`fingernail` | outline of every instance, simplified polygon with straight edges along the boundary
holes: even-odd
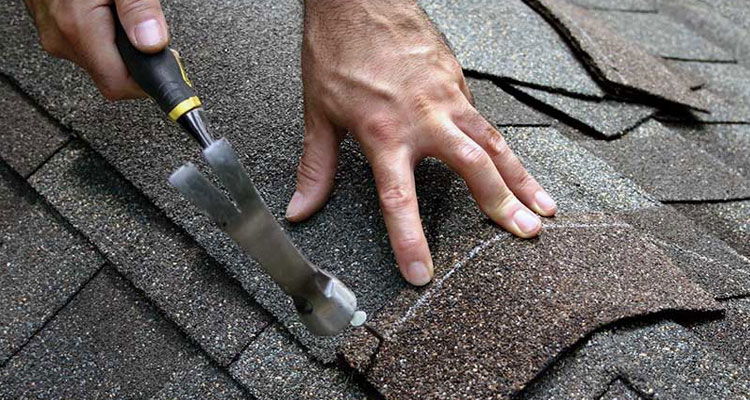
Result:
[[[557,206],[555,202],[545,191],[541,190],[536,192],[534,197],[537,207],[542,211],[549,213],[554,212]]]
[[[149,19],[138,24],[135,28],[135,35],[136,45],[149,47],[159,45],[163,40],[163,34],[161,24],[155,19]]]
[[[300,214],[302,210],[304,200],[304,196],[300,191],[295,191],[292,197],[288,206],[285,214],[286,218],[292,218]]]
[[[430,282],[432,278],[431,273],[429,269],[423,262],[419,261],[415,261],[408,265],[406,269],[406,273],[407,279],[410,283],[416,286],[423,286]]]
[[[528,211],[524,209],[519,209],[514,215],[513,219],[515,223],[521,231],[525,234],[531,234],[537,231],[541,222],[539,218],[535,215]]]

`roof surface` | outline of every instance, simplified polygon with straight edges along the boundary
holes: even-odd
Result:
[[[335,191],[324,210],[303,224],[290,225],[283,221],[284,208],[294,189],[296,163],[303,145],[300,58],[302,4],[295,0],[163,1],[173,38],[206,104],[213,131],[230,139],[274,215],[305,255],[346,282],[369,317],[367,328],[352,329],[332,338],[313,337],[297,319],[292,304],[258,266],[166,183],[170,172],[189,160],[205,168],[196,146],[147,101],[112,103],[103,100],[84,74],[70,63],[44,55],[22,1],[0,4],[0,103],[3,107],[0,162],[0,398],[433,399],[473,398],[566,399],[750,399],[750,56],[750,4],[742,1],[588,0],[421,1],[422,6],[447,39],[462,64],[479,110],[501,129],[512,149],[559,204],[559,216],[545,220],[542,237],[523,242],[487,221],[474,204],[464,183],[444,165],[428,158],[416,168],[421,213],[435,263],[435,281],[422,289],[406,285],[395,267],[368,164],[354,141],[344,141]]]

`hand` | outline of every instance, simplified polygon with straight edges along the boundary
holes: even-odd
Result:
[[[413,172],[415,166],[423,157],[432,156],[442,160],[463,177],[479,206],[488,217],[517,236],[527,238],[538,235],[541,229],[540,215],[551,216],[556,213],[556,204],[528,173],[508,147],[500,133],[475,110],[460,65],[414,0],[307,0],[302,55],[305,119],[304,153],[299,164],[297,189],[287,209],[287,219],[301,222],[324,205],[332,189],[340,143],[345,132],[350,131],[359,142],[372,167],[386,225],[397,262],[404,277],[413,285],[424,285],[432,279],[433,265],[419,215]]]
[[[32,15],[38,30],[41,45],[50,55],[72,61],[86,69],[102,94],[110,100],[142,97],[146,95],[131,78],[116,48],[114,22],[110,7],[112,0],[25,0],[28,10]],[[121,22],[131,42],[142,52],[153,53],[161,50],[167,46],[169,40],[166,23],[158,0],[116,0],[117,11]]]

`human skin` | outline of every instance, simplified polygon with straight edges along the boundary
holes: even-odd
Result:
[[[303,221],[324,206],[332,190],[341,141],[348,132],[358,141],[372,168],[382,211],[397,263],[406,281],[419,286],[427,284],[433,276],[434,266],[420,220],[413,169],[426,156],[440,159],[462,176],[481,210],[496,223],[515,235],[524,238],[536,237],[542,229],[538,215],[553,216],[557,210],[555,202],[526,171],[500,134],[474,107],[458,61],[414,0],[306,0],[302,52],[302,67],[305,133],[303,154],[298,167],[297,186],[285,213],[290,222]],[[25,0],[35,20],[42,45],[50,54],[76,62],[88,71],[104,96],[110,99],[140,98],[144,94],[131,79],[115,47],[113,21],[108,0]],[[131,42],[143,52],[157,52],[168,43],[167,27],[158,0],[116,0],[118,13]]]

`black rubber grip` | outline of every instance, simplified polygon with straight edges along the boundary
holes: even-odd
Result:
[[[187,78],[176,55],[168,48],[153,54],[148,54],[141,52],[132,45],[118,18],[116,10],[113,5],[112,9],[116,27],[116,45],[130,73],[138,84],[150,97],[154,99],[163,111],[168,114],[178,105],[184,101],[196,96],[195,92],[186,80]]]

